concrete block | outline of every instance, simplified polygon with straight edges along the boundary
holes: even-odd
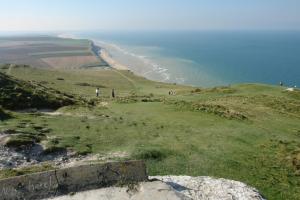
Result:
[[[27,175],[6,179],[0,180],[0,200],[32,200],[48,198],[69,193],[101,188],[116,185],[120,185],[135,182],[147,181],[146,165],[141,161],[128,161],[126,162],[115,162],[100,164],[85,165],[62,169]]]

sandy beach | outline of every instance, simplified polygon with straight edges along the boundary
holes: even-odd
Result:
[[[148,79],[156,81],[168,82],[170,79],[170,75],[167,71],[169,70],[164,67],[143,55],[136,54],[115,44],[97,40],[96,38],[91,40],[101,49],[97,54],[113,68],[120,70],[129,70],[137,75],[142,76]]]
[[[101,46],[103,45],[96,44],[95,41],[91,40],[93,44],[95,44],[95,46],[99,47],[100,51],[94,53],[97,53],[99,57],[103,59],[104,61],[110,65],[110,67],[120,70],[129,70],[127,69],[129,68],[113,59],[109,52],[105,49]],[[75,35],[64,33],[57,35],[57,37],[62,38],[76,39],[80,39],[80,38],[73,36]]]
[[[124,65],[118,62],[112,58],[112,57],[107,50],[106,50],[101,47],[100,46],[101,50],[99,52],[99,56],[107,63],[113,68],[120,70],[128,70],[128,68]]]

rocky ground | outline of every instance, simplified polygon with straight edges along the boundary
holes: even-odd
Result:
[[[9,139],[13,134],[9,134],[4,132],[0,132],[0,170],[5,169],[10,169],[17,168],[28,167],[36,165],[43,163],[47,163],[55,167],[59,167],[59,168],[85,164],[88,163],[106,161],[104,162],[112,161],[116,159],[120,159],[127,158],[129,155],[125,152],[112,152],[104,154],[99,154],[79,155],[75,153],[77,152],[67,150],[63,151],[59,151],[45,154],[45,147],[39,143],[35,143],[31,145],[22,146],[18,147],[8,147],[6,144]]]
[[[0,144],[0,170],[3,169],[19,168],[31,166],[41,163],[50,161],[54,166],[60,166],[66,163],[71,162],[70,160],[76,157],[70,152],[62,152],[53,154],[45,155],[43,153],[43,147],[39,144],[35,144],[30,147],[31,148],[19,149],[6,147],[5,145]],[[5,137],[2,134],[2,138]]]
[[[173,189],[187,197],[188,197],[194,200],[215,200],[213,199],[220,200],[262,200],[264,199],[255,188],[253,188],[243,183],[236,181],[224,179],[218,179],[210,177],[201,177],[179,176],[156,176],[151,178],[160,180],[171,186]]]

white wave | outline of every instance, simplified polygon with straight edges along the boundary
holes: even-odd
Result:
[[[122,47],[116,44],[97,40],[96,45],[98,42],[103,49],[103,44],[105,49],[105,50],[109,52],[109,48],[111,48],[118,51],[127,56],[130,56],[136,59],[141,61],[144,65],[152,67],[150,68],[152,69],[141,74],[146,75],[155,73],[156,74],[160,75],[162,77],[163,81],[168,81],[171,79],[171,75],[172,74],[168,73],[167,74],[168,68],[164,67],[150,59],[148,56],[142,55],[137,54],[129,51]],[[127,67],[130,69],[130,66]]]
[[[185,81],[186,80],[182,77],[176,77],[175,79],[177,83],[183,84]]]
[[[79,39],[79,38],[72,34],[66,33],[61,33],[56,36],[60,38],[71,39]]]

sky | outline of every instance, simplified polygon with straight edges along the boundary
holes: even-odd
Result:
[[[79,30],[300,30],[300,0],[0,0],[0,31],[59,31],[70,30],[74,31]]]

